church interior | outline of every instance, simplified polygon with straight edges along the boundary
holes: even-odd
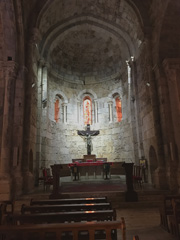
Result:
[[[180,30],[179,26],[180,18],[180,0],[43,0],[0,0],[0,203],[8,201],[22,201],[39,191],[39,198],[54,197],[60,188],[61,180],[67,178],[75,186],[86,180],[91,184],[102,183],[108,190],[108,182],[112,181],[112,190],[116,175],[123,175],[126,179],[118,182],[139,197],[143,199],[143,192],[149,191],[146,207],[150,205],[148,198],[151,199],[152,207],[146,209],[148,215],[154,217],[153,199],[155,191],[159,198],[167,194],[177,196],[180,192]],[[104,191],[103,194],[115,203],[119,202],[117,209],[118,217],[120,212],[119,206],[125,206],[121,210],[131,226],[137,221],[130,217],[134,204],[140,213],[146,203],[138,204],[136,196],[131,194],[129,203],[121,196]],[[137,187],[122,165],[132,166],[132,176],[136,165],[143,175]],[[154,239],[175,239],[167,230],[163,235],[156,235]],[[45,188],[41,186],[48,169],[50,177]],[[127,240],[138,240],[135,229]],[[145,240],[153,240],[148,231]],[[90,197],[81,192],[78,197]],[[101,196],[99,188],[94,197]],[[90,168],[82,168],[87,163]],[[108,181],[104,181],[104,172]],[[93,173],[88,170],[93,166]],[[144,240],[139,233],[139,240]]]

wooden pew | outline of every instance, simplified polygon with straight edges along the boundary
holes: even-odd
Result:
[[[56,212],[46,213],[26,214],[21,214],[11,215],[7,217],[5,223],[8,224],[18,225],[27,224],[33,224],[54,223],[74,222],[91,221],[111,221],[116,220],[116,211],[114,210],[98,210],[96,211],[84,211],[64,212]]]
[[[162,227],[169,232],[170,231],[168,221],[168,215],[172,215],[173,213],[172,199],[180,199],[180,195],[168,195],[166,196],[167,195],[163,196],[163,199],[162,204],[159,209],[160,215],[160,221],[161,227]]]
[[[92,222],[87,222],[69,223],[47,224],[32,225],[10,226],[0,226],[0,237],[3,236],[7,240],[11,240],[13,234],[13,240],[21,240],[34,239],[30,237],[36,235],[36,239],[41,240],[46,240],[49,234],[53,237],[47,239],[60,240],[77,240],[82,239],[87,240],[89,234],[89,240],[95,240],[99,231],[100,230],[104,232],[104,239],[109,240],[111,239],[116,240],[118,236],[113,232],[120,228],[122,236],[121,240],[126,240],[126,230],[124,218],[122,218],[121,221],[114,221]],[[134,240],[138,240],[136,237]],[[85,238],[78,238],[83,237]]]
[[[31,199],[30,203],[31,207],[33,205],[53,205],[68,204],[72,204],[89,203],[100,203],[107,202],[107,197],[101,197],[99,198],[81,198],[59,199],[51,199],[41,200],[37,200]]]
[[[180,219],[180,199],[172,199],[173,215],[169,215],[168,217],[169,221],[169,225],[170,233],[175,236],[176,236],[178,240],[180,239],[180,233],[179,229]]]
[[[111,204],[112,203],[87,203],[83,204],[82,203],[78,204],[70,204],[52,205],[38,205],[28,206],[24,204],[23,204],[21,208],[21,212],[22,214],[29,213],[33,214],[36,213],[41,213],[56,212],[73,211],[82,211],[82,210],[86,211],[101,210],[105,210],[112,209]]]

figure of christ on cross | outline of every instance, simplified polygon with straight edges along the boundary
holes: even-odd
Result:
[[[87,124],[87,128],[86,131],[80,130],[77,131],[78,135],[83,136],[85,136],[87,141],[87,155],[91,155],[92,147],[92,145],[91,136],[95,136],[99,134],[100,133],[99,130],[97,130],[91,131],[90,128],[90,124]]]

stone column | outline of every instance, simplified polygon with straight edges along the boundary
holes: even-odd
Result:
[[[81,112],[80,109],[81,111],[80,106],[80,101],[78,101],[77,104],[77,122],[80,123],[81,117]]]
[[[109,109],[109,122],[112,122],[113,120],[113,103],[111,100],[109,103],[108,101]]]
[[[60,198],[60,172],[62,168],[62,165],[58,164],[53,164],[55,165],[51,165],[53,177],[53,191],[51,195],[50,196],[51,200],[52,199]]]
[[[180,59],[165,59],[163,63],[163,66],[166,74],[168,86],[169,94],[170,105],[170,109],[166,109],[171,117],[172,121],[172,125],[170,126],[172,134],[169,139],[168,147],[170,160],[169,159],[168,174],[169,182],[171,190],[176,190],[178,189],[177,182],[177,177],[178,179],[179,185],[180,187],[180,178],[178,173],[180,173],[180,166],[179,167],[178,166],[180,159],[180,147],[180,94]]]
[[[94,100],[94,112],[95,112],[94,117],[95,119],[94,118],[95,123],[98,123],[98,104],[97,100]]]
[[[133,133],[134,142],[135,142],[137,146],[134,150],[135,160],[139,165],[139,159],[141,158],[143,150],[142,137],[142,131],[141,120],[139,117],[140,110],[139,107],[139,101],[138,91],[137,76],[137,72],[136,63],[134,59],[132,60],[134,61],[125,62],[127,63],[128,79],[128,83],[129,91],[128,89],[129,95],[129,102],[131,109],[130,109],[132,117],[134,114],[135,118],[134,124],[136,133]]]
[[[42,67],[43,61],[41,61],[39,62],[38,71],[38,75],[37,88],[38,93],[37,104],[37,129],[36,146],[36,165],[35,163],[36,169],[35,184],[38,185],[39,183],[38,177],[42,176],[42,170],[41,173],[39,171],[45,166],[42,166],[41,159],[41,129],[42,123],[41,125],[42,117]],[[33,87],[35,87],[34,85]]]
[[[138,196],[136,192],[134,191],[133,180],[133,167],[134,163],[125,163],[125,161],[122,165],[122,167],[124,167],[126,175],[126,185],[127,185],[126,198],[125,200],[128,202],[137,202],[138,200]]]
[[[13,167],[13,171],[11,171],[12,175],[11,177],[12,179],[12,191],[11,189],[12,197],[13,199],[22,194],[22,180],[23,182],[21,170],[22,161],[23,143],[24,123],[24,80],[26,76],[27,72],[27,70],[24,66],[19,69],[19,73],[17,77],[16,84],[15,92],[14,107],[13,131],[13,154],[12,158],[13,162],[12,167]]]
[[[18,64],[12,61],[7,61],[9,62],[0,62],[0,94],[0,149],[0,188],[1,190],[0,195],[0,199],[10,199],[11,197],[11,184],[10,171],[12,167],[13,161],[12,163],[13,141],[13,121],[14,107],[15,87],[18,70]]]
[[[34,173],[34,165],[33,167],[33,173],[29,168],[29,162],[30,158],[33,163],[33,164],[37,161],[35,160],[36,156],[36,150],[37,118],[37,79],[38,79],[37,75],[38,69],[37,70],[38,62],[38,50],[37,45],[40,39],[40,34],[38,29],[33,29],[29,31],[31,35],[30,34],[31,37],[28,43],[26,58],[28,73],[25,84],[25,117],[24,140],[23,163],[22,162],[23,180],[23,189],[24,193],[29,192],[33,189],[35,184]]]
[[[66,123],[67,123],[67,104],[65,103],[63,103],[63,122]]]

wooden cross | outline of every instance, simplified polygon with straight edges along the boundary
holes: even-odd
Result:
[[[86,131],[82,130],[79,130],[77,131],[78,135],[82,136],[86,136],[87,142],[87,155],[91,155],[92,145],[91,140],[91,136],[95,136],[99,134],[100,133],[99,130],[95,130],[91,131],[90,128],[90,124],[87,124],[87,128]]]

